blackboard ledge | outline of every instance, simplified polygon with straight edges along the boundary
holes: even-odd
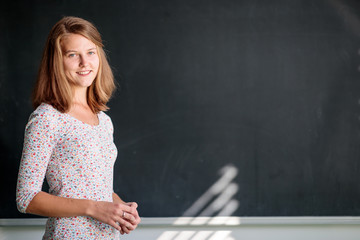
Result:
[[[283,225],[360,225],[360,217],[345,216],[341,217],[315,217],[311,216],[291,217],[236,217],[233,216],[229,217],[180,217],[162,218],[148,217],[142,218],[142,221],[139,227],[145,228],[156,227],[182,227],[215,226],[237,227],[241,226],[276,225],[274,226]],[[0,219],[0,227],[31,227],[44,226],[46,222],[46,218],[17,218],[15,219]]]

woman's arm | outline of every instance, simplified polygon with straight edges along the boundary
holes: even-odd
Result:
[[[79,199],[65,198],[52,195],[45,192],[39,192],[32,200],[26,209],[26,213],[44,216],[49,217],[66,217],[81,216],[85,216],[89,215],[89,211],[91,203],[90,200],[83,199]]]
[[[125,202],[114,192],[113,191],[112,198],[113,198],[113,202],[125,204]]]
[[[133,207],[126,204],[100,201],[95,201],[84,199],[78,199],[59,197],[43,192],[39,192],[31,201],[26,210],[27,213],[50,217],[62,217],[85,216],[92,217],[102,222],[112,226],[122,232],[122,228],[118,225],[124,226],[124,232],[128,233],[136,228],[136,225],[131,224],[131,221],[135,221],[130,214],[129,219],[123,219],[122,217],[124,212],[129,213],[133,212]]]

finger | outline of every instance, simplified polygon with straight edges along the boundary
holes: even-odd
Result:
[[[122,227],[119,225],[120,226],[120,230],[119,231],[122,236],[124,234],[123,231]]]
[[[118,222],[112,221],[108,224],[110,225],[119,231],[121,231],[121,226],[118,225],[120,224],[116,223]]]
[[[122,235],[131,233],[130,232],[126,227],[122,227],[120,233]]]
[[[128,212],[131,213],[133,208],[131,206],[124,204],[119,204],[118,206],[121,211],[122,211],[121,214],[124,212]]]
[[[120,229],[119,231],[121,235],[128,234],[130,233],[130,230],[125,226],[121,224],[119,225]]]
[[[138,215],[137,209],[133,206],[132,205],[131,210],[129,213],[130,213],[135,217],[137,215]]]
[[[136,222],[138,225],[141,221],[141,219],[138,214],[136,218]]]
[[[131,224],[131,223],[124,219],[120,218],[118,221],[121,226],[126,233],[130,233],[125,230],[129,230],[131,231],[135,229],[135,225]]]
[[[136,214],[134,222],[131,223],[138,225],[141,221],[141,218],[137,215]]]
[[[124,234],[128,234],[132,231],[131,230],[124,226],[122,226],[122,227]]]
[[[133,214],[133,215],[135,219],[136,224],[139,224],[141,220],[141,218],[140,218],[137,210],[135,209],[134,213]]]
[[[122,218],[133,224],[136,224],[136,216],[135,216],[132,214],[125,212],[124,211],[123,216]]]
[[[123,227],[124,231],[124,233],[128,234],[132,231],[131,230],[125,227]]]
[[[121,217],[129,222],[132,222],[130,223],[134,224],[138,221],[136,220],[138,216],[138,215],[137,211],[133,209],[132,212],[127,212],[123,211],[121,215]]]
[[[120,234],[123,235],[124,235],[124,232],[121,226],[120,229]]]
[[[132,215],[128,215],[131,213],[126,212],[125,215],[126,216],[125,219],[129,220],[132,224],[136,224],[136,225],[140,223],[141,220],[139,216],[138,211],[134,208],[133,207],[131,214]]]
[[[132,207],[137,208],[138,206],[139,205],[135,202],[128,202],[130,203],[125,203],[128,205]]]

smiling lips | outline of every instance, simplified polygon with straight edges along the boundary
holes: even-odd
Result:
[[[81,71],[77,72],[78,75],[85,76],[89,74],[90,74],[91,70],[86,70],[88,71]]]

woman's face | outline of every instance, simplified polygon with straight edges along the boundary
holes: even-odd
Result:
[[[70,80],[73,85],[77,88],[86,88],[90,86],[94,80],[98,72],[99,64],[99,58],[96,46],[94,43],[81,35],[75,34],[70,34],[62,39],[61,44],[63,54],[63,58],[64,70],[66,75]]]

